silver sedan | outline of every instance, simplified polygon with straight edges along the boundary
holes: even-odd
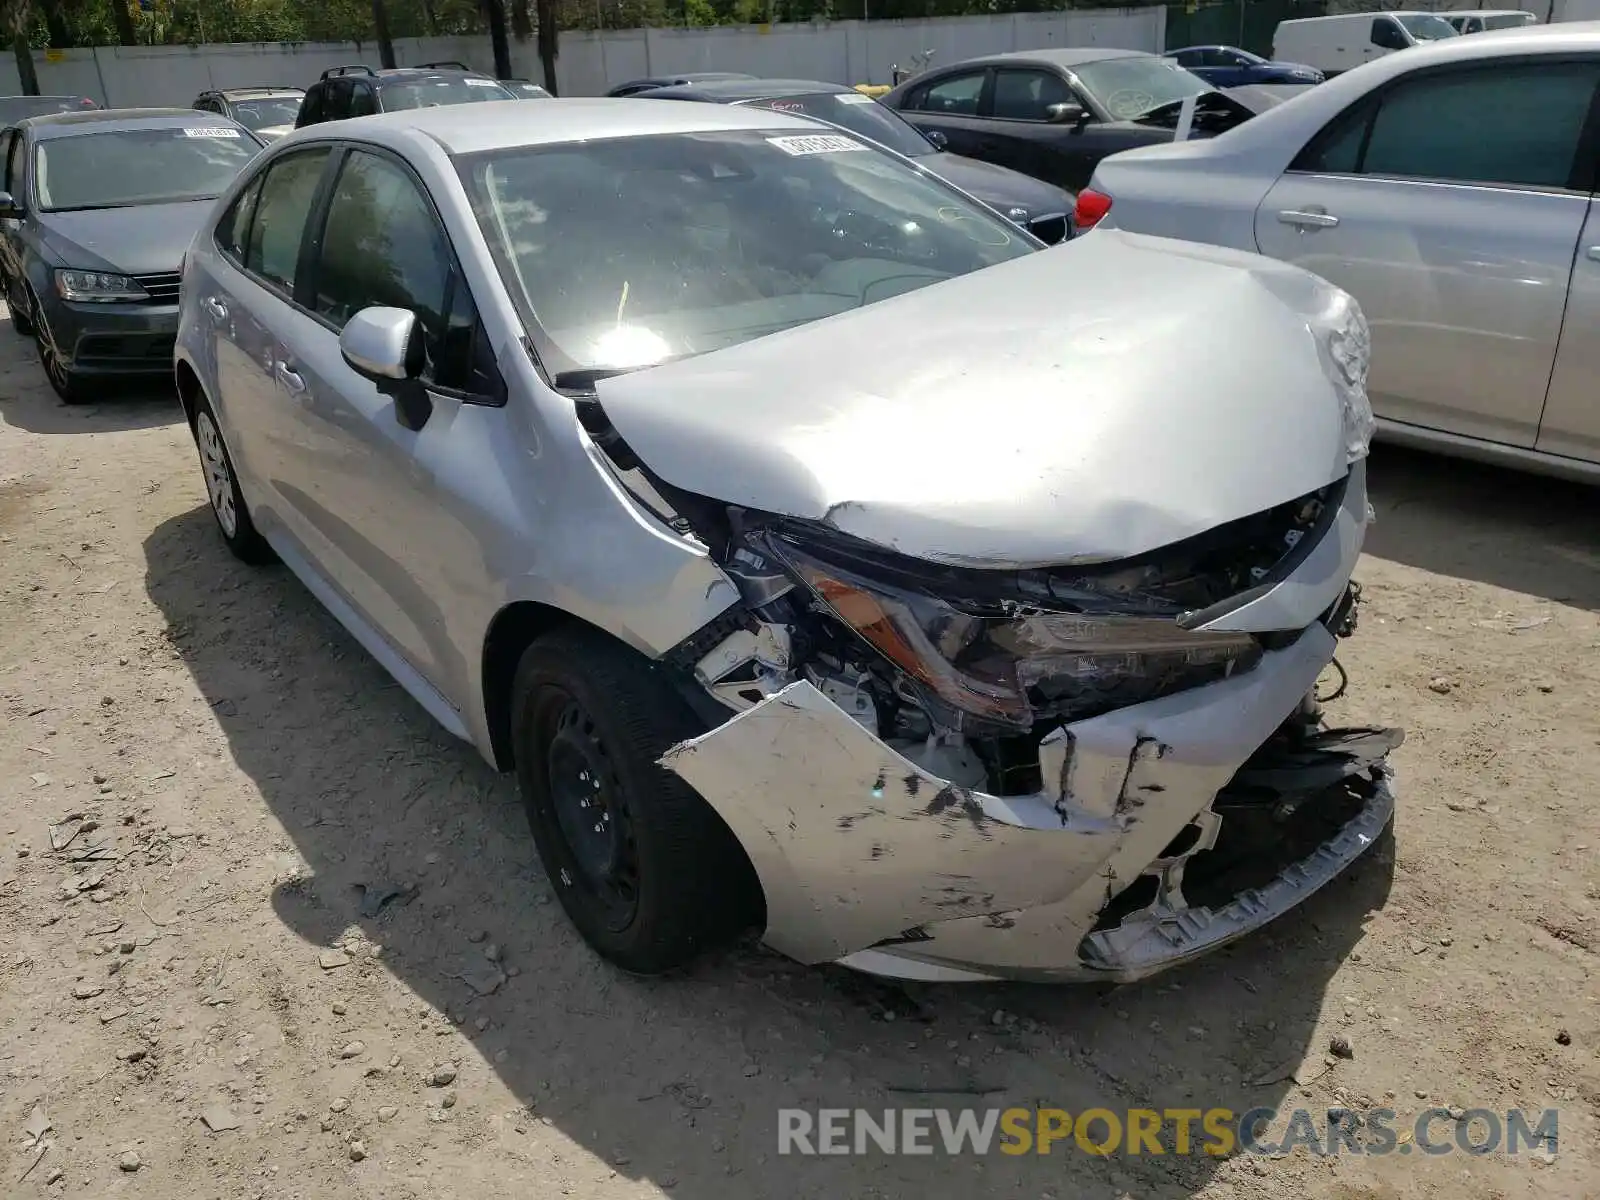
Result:
[[[751,925],[789,956],[913,978],[1134,978],[1212,950],[1289,909],[1372,845],[1392,815],[1388,729],[1328,729],[1314,687],[1355,618],[1354,566],[1366,527],[1365,324],[1349,297],[1304,272],[1249,255],[1115,234],[1052,250],[914,163],[846,133],[772,111],[706,105],[557,100],[418,110],[310,127],[270,147],[223,198],[187,255],[176,375],[223,540],[243,559],[280,558],[427,711],[519,782],[541,857],[569,917],[596,950],[632,972],[661,972]],[[1219,339],[1242,349],[1216,369]]]
[[[1307,268],[1355,295],[1372,325],[1372,402],[1385,438],[1544,472],[1600,482],[1600,352],[1594,334],[1600,322],[1600,210],[1595,204],[1600,126],[1593,117],[1600,80],[1600,26],[1560,24],[1442,41],[1363,65],[1278,106],[1216,140],[1141,149],[1102,160],[1079,206],[1080,224],[1186,238],[1263,253]]]

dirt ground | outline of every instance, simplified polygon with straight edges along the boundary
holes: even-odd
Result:
[[[1396,838],[1293,915],[1203,964],[1131,988],[894,988],[740,947],[674,982],[636,982],[598,962],[567,925],[540,872],[513,786],[436,728],[281,567],[256,572],[232,561],[214,533],[191,440],[170,395],[136,396],[69,410],[48,391],[28,342],[0,327],[0,914],[0,1195],[188,1198],[691,1197],[1090,1197],[1600,1197],[1600,620],[1600,492],[1380,448],[1360,633],[1340,650],[1352,686],[1331,708],[1339,720],[1403,724]],[[1400,1128],[1426,1107],[1560,1109],[1555,1155],[1179,1156],[779,1157],[779,1107],[1034,1106],[1395,1108]],[[1354,1058],[1327,1055],[1342,1034]]]

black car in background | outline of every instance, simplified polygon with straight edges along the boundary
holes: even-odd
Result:
[[[453,63],[377,70],[362,64],[333,67],[323,72],[319,80],[307,91],[295,123],[295,128],[381,112],[413,109],[431,106],[516,99],[512,92],[491,77]]]
[[[77,96],[24,96],[0,96],[0,128],[6,127],[26,118],[52,114],[95,110],[100,107],[92,98]]]
[[[249,130],[219,115],[174,108],[99,110],[27,118],[0,134],[0,283],[16,332],[33,335],[49,383],[67,404],[95,400],[106,381],[135,375],[170,382],[179,308],[180,274],[185,250],[211,211],[212,203],[263,145]]]
[[[746,80],[755,78],[747,74],[732,72],[698,72],[642,78],[633,80],[614,86],[604,94],[608,97],[627,97],[660,88],[732,80]]]
[[[304,89],[285,85],[255,85],[206,91],[197,96],[192,106],[197,110],[214,113],[230,118],[249,129],[264,141],[271,142],[293,131],[305,93]]]
[[[1174,139],[1185,99],[1196,97],[1190,137],[1214,136],[1247,120],[1255,113],[1247,104],[1216,89],[1171,60],[1141,52],[1102,48],[1081,48],[1006,53],[953,64],[913,76],[881,98],[924,132],[944,135],[950,151],[1013,169],[1073,191],[1085,188],[1100,159],[1122,150]]]
[[[744,78],[649,89],[637,95],[638,100],[667,99],[763,107],[811,118],[846,129],[904,155],[1002,213],[1050,245],[1068,238],[1076,196],[1052,185],[1005,168],[944,151],[940,133],[924,134],[892,110],[854,89],[817,81]]]

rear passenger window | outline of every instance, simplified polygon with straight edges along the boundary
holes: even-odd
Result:
[[[327,150],[313,150],[286,156],[276,161],[267,169],[246,241],[245,268],[292,294],[305,226],[327,159]]]
[[[360,116],[374,114],[379,110],[373,86],[365,83],[355,83],[350,110],[350,116]]]
[[[391,306],[414,312],[423,326],[429,362],[423,377],[441,387],[470,391],[476,311],[441,224],[413,178],[397,164],[379,155],[354,150],[345,160],[331,198],[316,275],[315,310],[340,329],[359,310],[371,306]]]
[[[245,260],[245,248],[255,207],[261,191],[262,177],[258,175],[239,194],[218,223],[216,231],[216,240],[219,247],[230,257],[241,263]]]
[[[985,77],[984,70],[972,73],[954,76],[932,84],[919,94],[917,107],[926,112],[965,115],[976,115]]]
[[[1578,144],[1600,76],[1600,63],[1554,63],[1511,65],[1427,75],[1404,82],[1383,94],[1374,112],[1370,105],[1351,111],[1295,163],[1295,169],[1523,187],[1565,188],[1571,183]]]

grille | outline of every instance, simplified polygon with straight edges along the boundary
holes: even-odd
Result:
[[[1065,239],[1068,233],[1066,214],[1049,214],[1033,218],[1027,223],[1029,231],[1047,244],[1056,244]]]
[[[79,338],[74,357],[85,362],[96,361],[112,363],[149,362],[170,362],[174,353],[175,337],[169,334],[156,334],[106,335],[94,334]]]
[[[152,302],[163,304],[177,303],[179,297],[181,278],[180,272],[165,272],[140,275],[134,277],[151,296]]]

